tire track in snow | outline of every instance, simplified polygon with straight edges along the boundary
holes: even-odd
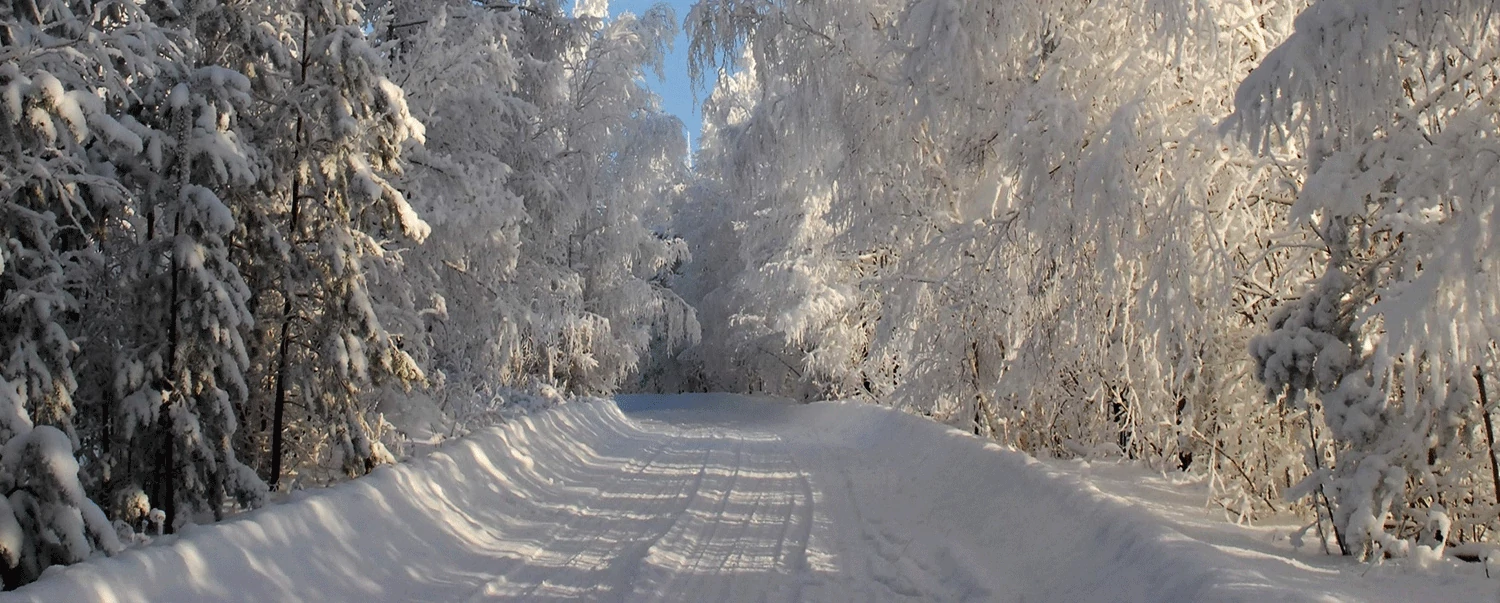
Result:
[[[51,572],[38,583],[0,597],[6,601],[460,601],[465,600],[732,601],[1343,601],[1343,596],[1321,596],[1328,581],[1308,573],[1276,573],[1174,530],[1057,468],[910,416],[864,405],[779,403],[732,396],[650,397],[651,406],[603,403],[574,404],[528,417],[450,444],[424,458],[378,470],[368,477],[183,534],[157,545]]]
[[[689,501],[696,495],[708,462],[707,452],[684,447],[677,440],[663,439],[645,463],[621,478],[602,472],[591,486],[600,493],[616,496],[564,500],[578,506],[568,509],[570,517],[551,517],[555,527],[547,542],[537,548],[541,554],[558,553],[566,557],[559,563],[549,565],[535,555],[511,570],[496,576],[478,588],[469,600],[524,598],[528,600],[571,599],[618,590],[605,577],[620,573],[612,569],[621,563],[617,551],[630,548],[632,544],[656,539],[676,514],[670,501]],[[603,503],[617,496],[630,503],[619,509],[610,509]],[[643,495],[632,494],[636,483],[655,485]],[[685,473],[680,470],[695,464],[698,470]]]
[[[743,600],[746,592],[754,593],[788,578],[786,569],[780,565],[786,540],[781,536],[789,519],[798,515],[797,507],[810,499],[797,496],[795,482],[787,473],[790,463],[782,442],[768,434],[707,430],[693,436],[714,447],[721,462],[712,465],[703,488],[674,525],[648,551],[632,590],[632,598],[676,600]]]
[[[788,458],[797,477],[797,490],[787,516],[782,525],[782,530],[777,542],[778,558],[778,566],[793,572],[802,572],[807,570],[807,549],[810,543],[815,512],[813,488],[808,475],[790,453]],[[796,497],[800,497],[804,504],[795,504]]]

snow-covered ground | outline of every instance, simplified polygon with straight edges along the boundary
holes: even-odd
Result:
[[[1500,579],[1486,580],[1482,567],[1452,565],[1418,571],[1395,566],[1371,566],[1290,550],[1285,527],[1239,528],[1203,509],[1201,487],[1126,467],[1038,461],[921,419],[869,405],[830,403],[804,405],[726,395],[687,395],[565,405],[452,443],[432,454],[361,479],[116,556],[49,572],[42,580],[2,598],[17,601],[436,601],[515,600],[824,601],[1496,601]]]

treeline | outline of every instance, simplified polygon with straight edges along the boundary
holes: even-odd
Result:
[[[682,241],[658,234],[642,215],[681,192],[685,151],[680,122],[659,112],[639,76],[659,62],[677,26],[666,8],[606,22],[599,13],[564,14],[556,2],[499,3],[326,0],[254,1],[23,0],[0,4],[0,576],[8,589],[33,579],[44,569],[266,500],[269,489],[363,473],[392,460],[390,412],[439,421],[502,400],[507,388],[548,388],[581,393],[605,392],[633,383],[649,355],[670,354],[698,337],[693,312],[666,287],[686,256]]]
[[[704,0],[686,19],[698,69],[725,68],[707,105],[695,196],[678,221],[697,258],[680,290],[700,310],[705,339],[684,371],[704,387],[871,400],[907,408],[1045,456],[1129,458],[1206,475],[1217,503],[1235,518],[1297,508],[1327,548],[1366,558],[1441,553],[1445,545],[1494,541],[1500,478],[1491,458],[1500,318],[1500,112],[1500,25],[1493,2],[1408,0],[1062,1],[918,0]]]

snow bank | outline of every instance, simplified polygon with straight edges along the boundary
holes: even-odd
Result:
[[[1,597],[4,601],[444,601],[465,600],[870,601],[1187,602],[1212,601],[1493,600],[1494,588],[1467,576],[1390,576],[1335,558],[1308,561],[1272,552],[1240,534],[1195,526],[1162,512],[1167,508],[1197,512],[1140,473],[1037,460],[917,417],[868,405],[845,403],[796,404],[737,396],[695,395],[668,398],[641,396],[561,406],[459,439],[420,459],[378,470],[370,476],[105,559],[47,571],[41,581]]]
[[[881,481],[854,479],[856,494],[866,515],[886,524],[922,526],[915,541],[905,545],[952,549],[948,556],[985,574],[998,588],[983,598],[1004,601],[1066,601],[1077,602],[1338,601],[1350,599],[1326,592],[1326,585],[1293,576],[1264,574],[1227,556],[1211,544],[1192,539],[1128,502],[1100,491],[1071,471],[932,422],[889,409],[854,403],[817,403],[809,406],[803,424],[823,433],[828,440],[856,446],[868,465],[896,474]]]
[[[190,527],[175,538],[158,539],[158,544],[77,565],[50,568],[39,581],[0,599],[54,603],[64,601],[394,601],[453,600],[451,587],[473,580],[495,566],[491,553],[507,552],[505,528],[512,525],[506,513],[559,480],[570,467],[590,463],[597,455],[591,441],[639,442],[640,436],[611,402],[570,404],[488,429],[444,446],[423,458],[376,470],[366,477],[322,490],[295,496],[293,501],[251,512],[215,525]]]

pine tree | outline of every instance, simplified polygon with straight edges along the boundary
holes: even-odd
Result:
[[[5,419],[0,427],[0,487],[6,501],[0,513],[5,583],[8,587],[32,579],[49,565],[80,561],[96,551],[115,552],[121,545],[101,509],[87,497],[75,450],[80,445],[74,400],[80,379],[73,361],[79,349],[73,334],[84,329],[80,289],[99,260],[97,238],[125,208],[128,193],[114,177],[115,166],[144,151],[139,127],[115,117],[132,101],[131,81],[154,76],[163,57],[171,54],[165,37],[133,3],[56,2],[21,3],[0,7],[0,201],[0,397]]]
[[[237,114],[249,104],[250,81],[240,73],[188,56],[156,80],[156,87],[143,90],[138,121],[157,130],[148,140],[149,161],[123,177],[140,194],[143,238],[122,254],[134,257],[123,297],[140,301],[130,312],[139,322],[122,365],[119,417],[116,422],[119,448],[114,449],[117,515],[132,525],[145,519],[131,514],[140,495],[167,511],[167,529],[173,529],[181,516],[176,509],[220,517],[226,499],[242,505],[259,505],[265,498],[265,485],[237,458],[232,445],[240,411],[248,398],[249,356],[244,341],[253,321],[247,305],[252,295],[229,252],[228,237],[236,230],[236,215],[219,193],[250,188],[259,181],[257,151],[245,145]]]

